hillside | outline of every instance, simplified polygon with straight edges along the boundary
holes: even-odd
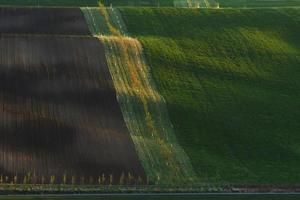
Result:
[[[17,1],[1,1],[5,6],[0,8],[0,134],[0,187],[0,191],[81,192],[217,192],[227,192],[233,189],[254,187],[253,191],[266,191],[281,187],[288,191],[294,191],[292,186],[297,185],[300,177],[300,138],[299,134],[300,106],[300,9],[284,8],[271,9],[261,8],[193,9],[159,8],[149,8],[153,4],[161,3],[154,0],[149,5],[144,1],[129,1],[148,8],[118,7],[105,7],[96,1],[73,0],[69,1]],[[110,0],[121,6],[126,5],[126,1]],[[41,5],[41,7],[25,7],[31,5]]]
[[[41,184],[96,185],[145,183],[146,177],[144,170],[140,162],[117,100],[115,87],[106,61],[104,44],[97,38],[91,36],[88,25],[80,8],[0,8],[0,98],[1,102],[0,117],[0,184]]]
[[[300,0],[218,0],[219,4],[220,2],[220,7],[285,7],[296,6],[300,6]]]
[[[205,182],[216,182],[242,184],[293,184],[298,183],[300,171],[300,138],[299,134],[300,106],[300,67],[300,10],[296,9],[220,10],[205,10],[133,8],[120,8],[121,13],[131,35],[138,38],[142,43],[148,64],[151,66],[151,73],[158,87],[158,90],[166,100],[169,113],[177,138],[189,157],[200,179]]]

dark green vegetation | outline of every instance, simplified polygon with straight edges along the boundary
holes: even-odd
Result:
[[[108,3],[108,5],[112,4],[114,6],[139,6],[152,7],[165,6],[170,7],[174,6],[174,0],[107,0],[109,1],[104,1]]]
[[[300,0],[218,0],[219,4],[220,2],[220,7],[273,7],[290,6],[300,6]]]
[[[300,6],[300,0],[216,0],[220,5],[220,7],[273,7],[292,6]],[[102,0],[103,3],[108,6],[111,4],[114,6],[135,6],[156,7],[173,7],[174,5],[174,1],[178,2],[182,2],[182,4],[189,2],[188,0],[135,0]]]
[[[195,7],[197,3],[200,7],[213,7],[216,5],[216,1],[212,0],[102,0],[103,3],[107,6],[113,5],[114,6],[126,6],[131,7],[129,6],[149,7]]]
[[[300,109],[300,10],[294,9],[208,10],[168,9],[147,9],[123,8],[120,9],[129,32],[143,43],[147,61],[152,66],[152,74],[158,86],[160,93],[165,97],[170,116],[179,142],[188,154],[201,181],[238,184],[284,184],[288,185],[299,183],[300,165]]]
[[[99,0],[0,0],[0,5],[4,5],[21,6],[98,6],[99,4]]]
[[[185,196],[175,197],[169,196],[165,197],[161,196],[145,196],[127,197],[121,196],[117,197],[109,197],[111,196],[103,197],[47,197],[11,197],[7,198],[3,197],[1,198],[0,196],[0,199],[5,200],[59,200],[140,200],[141,198],[144,200],[295,200],[299,198],[299,196],[291,195],[281,196],[283,195],[258,195],[260,196],[252,195],[236,195],[232,196],[191,196],[187,197]]]

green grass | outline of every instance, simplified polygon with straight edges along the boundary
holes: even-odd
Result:
[[[178,5],[177,6],[180,7],[179,5],[181,5],[181,7],[186,7],[191,3],[194,7],[198,2],[200,7],[207,7],[207,2],[210,6],[214,6],[216,2],[213,0],[105,0],[107,1],[103,0],[105,1],[107,6],[111,4],[114,6],[120,6],[120,7],[124,6],[131,7],[129,6],[148,7],[174,7],[174,5]]]
[[[199,177],[203,181],[238,184],[299,184],[300,172],[300,67],[300,10],[295,9],[206,10],[170,9],[149,9],[122,8],[120,10],[129,32],[142,42],[147,60],[151,67],[151,72],[161,94],[165,97],[170,117],[175,129],[176,136],[188,155]]]
[[[0,0],[0,5],[15,6],[13,5],[20,6],[98,6],[99,4],[99,0]]]
[[[105,47],[105,52],[110,73],[112,77],[117,94],[117,98],[125,121],[131,137],[135,145],[141,163],[147,175],[147,179],[148,183],[162,186],[180,186],[185,188],[197,182],[197,177],[189,160],[182,148],[178,144],[171,124],[168,115],[164,99],[158,93],[154,82],[149,72],[149,67],[145,62],[140,42],[133,38],[126,37],[127,33],[126,27],[118,9],[108,8],[81,8],[89,27],[91,33],[95,36],[99,36]]]
[[[299,196],[291,195],[284,196],[278,195],[270,195],[272,196],[262,195],[258,196],[252,195],[236,195],[234,196],[200,196],[188,197],[184,196],[178,197],[174,197],[150,196],[146,196],[140,197],[142,196],[132,197],[47,197],[15,197],[11,197],[7,198],[3,197],[0,197],[1,200],[33,200],[138,200],[142,198],[144,200],[295,200],[299,198]]]
[[[104,45],[107,61],[117,94],[117,98],[121,108],[123,116],[139,156],[140,161],[144,168],[150,183],[162,186],[186,188],[198,182],[197,177],[187,156],[179,145],[174,134],[174,131],[170,122],[164,99],[158,94],[155,84],[149,72],[149,68],[144,59],[142,52],[142,47],[139,41],[134,38],[108,36],[100,38]]]
[[[300,6],[300,0],[218,0],[219,4],[220,2],[220,7],[273,7],[290,6]]]
[[[300,0],[216,0],[216,2],[219,2],[221,7],[273,7],[292,6],[300,6]],[[164,7],[173,7],[174,5],[174,0],[104,0],[105,4],[108,5],[112,4],[114,6],[134,6],[151,7],[155,7],[159,6]],[[186,0],[182,0],[183,2]]]
[[[109,3],[106,4],[112,4],[114,6],[137,6],[150,7],[165,6],[170,7],[168,6],[173,6],[173,0],[109,0],[105,1]]]

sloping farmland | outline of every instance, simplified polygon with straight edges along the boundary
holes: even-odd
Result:
[[[146,177],[143,169],[139,162],[134,146],[129,134],[116,98],[116,94],[106,61],[104,51],[104,47],[97,38],[88,37],[89,33],[88,29],[84,23],[78,27],[62,25],[68,17],[60,16],[61,20],[55,20],[57,11],[45,10],[43,26],[38,26],[39,21],[32,21],[25,17],[21,17],[17,20],[13,17],[8,19],[7,29],[0,29],[0,166],[0,183],[21,183],[26,184],[37,183],[96,184],[130,184],[145,181]],[[13,16],[21,16],[23,12],[29,17],[41,11],[33,10],[15,10]],[[58,10],[64,12],[66,16],[73,15],[67,12],[76,13],[78,9]],[[33,23],[31,27],[37,27],[37,29],[32,29],[22,25],[28,23]],[[84,33],[85,35],[73,37],[67,33],[79,34]],[[4,15],[8,11],[2,8],[0,16]],[[82,17],[78,17],[78,21],[85,21]],[[67,23],[75,23],[67,20]],[[2,20],[0,26],[4,26]]]
[[[126,123],[139,155],[142,164],[151,182],[157,185],[162,185],[187,187],[198,182],[196,175],[186,154],[178,144],[177,140],[174,134],[173,126],[170,122],[164,99],[157,91],[156,85],[151,76],[150,72],[150,68],[147,64],[144,58],[142,47],[138,40],[129,37],[107,36],[103,36],[99,38],[104,44],[108,64],[117,93],[118,100]]]
[[[104,45],[107,62],[117,93],[117,98],[123,114],[124,119],[136,148],[141,163],[147,175],[147,180],[151,183],[162,186],[182,186],[187,187],[197,182],[196,175],[188,158],[184,151],[178,144],[174,133],[173,126],[170,122],[164,99],[158,92],[150,73],[151,70],[144,58],[143,49],[138,40],[129,37],[126,26],[118,9],[101,7],[103,8],[81,8],[90,28],[91,33],[102,41]]]
[[[58,34],[84,35],[89,35],[89,30],[82,13],[79,8],[27,8],[12,8],[2,7],[0,10],[0,33],[3,34]]]

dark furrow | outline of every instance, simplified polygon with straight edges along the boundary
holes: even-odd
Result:
[[[82,13],[79,8],[63,8],[59,9],[55,8],[18,8],[0,7],[0,34],[45,34],[84,35],[90,35],[89,30]]]
[[[103,45],[95,38],[33,37],[1,36],[0,42],[0,174],[9,178],[4,182],[33,183],[66,183],[99,184],[99,176],[105,175],[105,180],[101,179],[101,182],[110,183],[122,183],[122,175],[129,184],[137,181],[139,176],[145,181],[145,174],[140,164],[117,101],[114,86],[106,62]],[[127,178],[132,175],[136,178]]]

